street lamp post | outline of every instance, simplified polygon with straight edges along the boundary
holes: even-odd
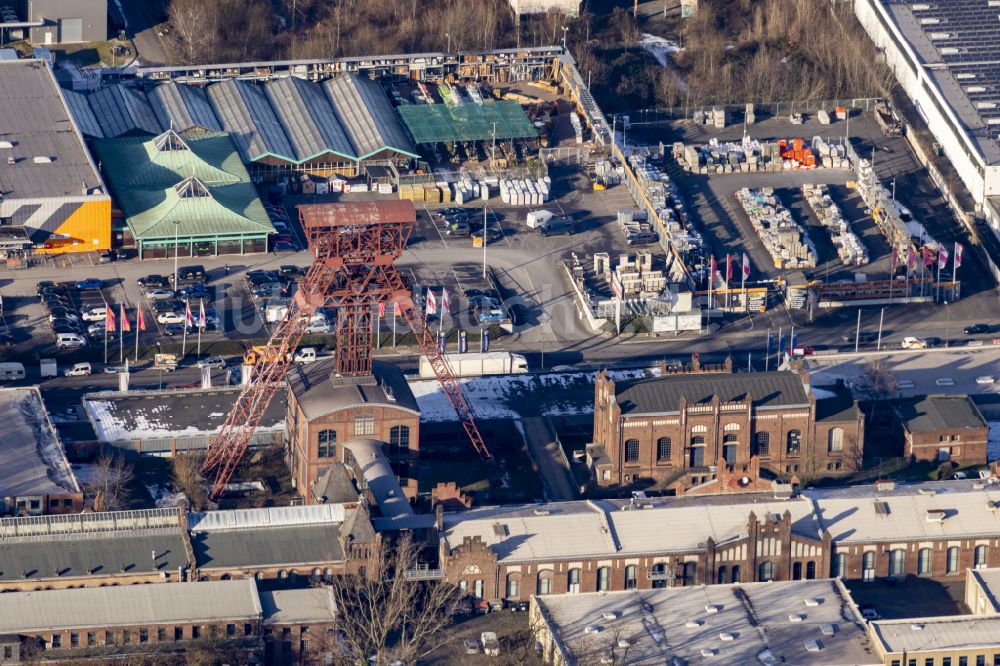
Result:
[[[564,53],[567,49],[567,39],[568,27],[564,26],[562,26],[563,35],[562,42]]]
[[[178,269],[179,247],[179,232],[180,220],[174,220],[175,228],[175,248],[173,284],[173,288],[176,292],[178,288]]]
[[[946,319],[946,328],[945,345],[946,347],[950,346],[950,314],[949,301],[945,299],[944,303],[946,311],[947,318]]]

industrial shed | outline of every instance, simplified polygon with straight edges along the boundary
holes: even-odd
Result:
[[[75,93],[69,106],[87,137],[110,138],[126,135],[155,134],[168,130],[183,131],[194,128],[230,134],[244,163],[256,173],[291,170],[358,175],[370,164],[385,164],[392,160],[419,158],[397,114],[378,82],[349,73],[320,83],[294,77],[279,78],[263,84],[234,78],[202,86],[165,82],[145,92],[119,84],[108,86],[86,96]]]
[[[177,246],[182,256],[199,256],[225,254],[241,254],[267,251],[267,236],[275,232],[229,134],[194,130],[179,133],[169,129],[154,138],[135,136],[93,141],[95,152],[101,161],[110,187],[126,218],[127,232],[124,244],[137,246],[140,259],[173,256]]]

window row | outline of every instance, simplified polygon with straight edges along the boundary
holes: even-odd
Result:
[[[39,647],[43,649],[60,649],[67,648],[138,644],[150,643],[151,634],[155,636],[156,642],[195,640],[206,637],[215,638],[223,637],[230,638],[253,636],[254,628],[252,624],[246,623],[241,626],[230,622],[224,626],[213,624],[207,626],[208,632],[203,634],[203,626],[192,625],[189,638],[185,639],[183,626],[157,627],[152,634],[150,628],[140,628],[136,630],[72,632],[68,635],[68,643],[63,642],[64,633],[52,633],[47,642],[44,637],[38,637]],[[103,642],[99,643],[99,637]]]
[[[906,575],[906,561],[907,551],[903,549],[894,549],[888,553],[888,577],[901,577]],[[922,548],[917,551],[916,568],[917,575],[927,576],[932,575],[932,558],[933,554],[931,548]],[[876,552],[867,550],[862,557],[862,580],[871,581],[875,579],[876,561]],[[945,566],[945,573],[951,575],[960,573],[960,567],[959,563],[960,551],[958,547],[953,546],[946,549]],[[983,569],[988,567],[988,548],[984,545],[978,545],[973,552],[973,569]],[[833,572],[836,577],[847,578],[847,554],[838,552],[834,557]]]
[[[991,655],[980,654],[973,657],[965,655],[955,657],[951,656],[947,656],[941,657],[939,661],[934,657],[915,658],[911,657],[906,660],[905,666],[973,666],[987,666],[987,660],[989,655],[992,666],[1000,666],[1000,653],[995,653]],[[894,659],[890,662],[892,666],[903,666],[902,660],[898,659]]]
[[[657,563],[652,567],[647,575],[652,588],[665,588],[671,581],[675,585],[691,586],[696,584],[697,563],[688,562],[678,566],[676,572],[669,570],[666,563]],[[553,593],[553,583],[558,574],[550,570],[542,570],[537,575],[534,594],[541,596]],[[505,586],[505,598],[514,599],[520,598],[522,577],[520,573],[507,574]],[[566,591],[571,594],[583,591],[581,586],[582,572],[581,568],[573,568],[565,573]],[[604,566],[597,569],[595,591],[602,592],[611,590],[611,567]],[[639,588],[638,565],[627,565],[624,569],[624,589],[630,590]],[[474,581],[475,594],[480,597],[482,593],[481,581]],[[738,577],[739,567],[734,567],[734,575]],[[464,580],[460,585],[460,589],[466,591]]]
[[[705,435],[691,435],[688,456],[688,465],[693,467],[706,465],[704,450],[706,444]],[[739,443],[737,434],[727,432],[723,437],[723,456],[727,464],[735,465]],[[757,432],[754,436],[753,456],[770,456],[770,432]],[[672,459],[672,441],[670,437],[662,437],[656,440],[656,462],[667,462]],[[800,430],[789,430],[786,436],[786,455],[801,455],[802,437]],[[638,439],[630,438],[624,443],[624,463],[637,463],[640,459],[640,443]],[[844,429],[834,428],[828,432],[828,452],[835,453],[842,452],[844,443]]]
[[[332,429],[325,429],[318,432],[318,444],[317,457],[323,459],[336,457],[337,431]],[[392,452],[409,448],[410,440],[409,426],[398,425],[390,428],[389,447]],[[355,435],[374,435],[374,417],[366,416],[358,416],[355,421]],[[359,431],[359,419],[362,424]]]

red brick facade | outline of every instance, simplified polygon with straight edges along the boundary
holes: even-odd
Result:
[[[602,371],[596,378],[593,442],[602,448],[607,457],[591,463],[593,481],[603,488],[651,480],[667,485],[678,483],[691,487],[714,479],[709,467],[721,459],[726,460],[732,470],[748,469],[752,458],[757,458],[761,467],[783,476],[812,476],[835,475],[856,470],[859,466],[863,447],[864,419],[859,409],[848,410],[841,418],[817,420],[816,398],[809,391],[802,407],[760,410],[750,390],[739,402],[723,402],[715,395],[709,403],[691,403],[681,397],[678,413],[623,415],[617,398],[615,382]],[[808,383],[808,376],[802,374],[803,385]]]

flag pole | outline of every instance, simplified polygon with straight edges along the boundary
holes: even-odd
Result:
[[[106,315],[105,322],[104,331],[104,364],[106,365],[108,361],[108,320]],[[108,310],[108,306],[106,304],[106,311]]]
[[[396,346],[396,321],[398,313],[397,308],[397,304],[393,302],[393,350]]]
[[[182,359],[186,357],[186,342],[188,322],[189,322],[188,314],[190,311],[190,306],[189,301],[186,301],[185,306],[185,311],[183,328],[182,337]]]
[[[375,339],[376,347],[377,351],[381,348],[380,339],[380,327],[381,323],[380,318],[380,312],[379,307],[377,304],[376,309]]]
[[[137,324],[135,336],[135,362],[138,363],[139,353],[139,341],[140,327],[137,320]],[[141,308],[141,304],[139,304],[138,307]]]
[[[122,321],[119,324],[119,332],[120,354],[119,363],[124,363],[124,357],[123,349],[124,341],[124,306],[122,306],[120,312]]]

